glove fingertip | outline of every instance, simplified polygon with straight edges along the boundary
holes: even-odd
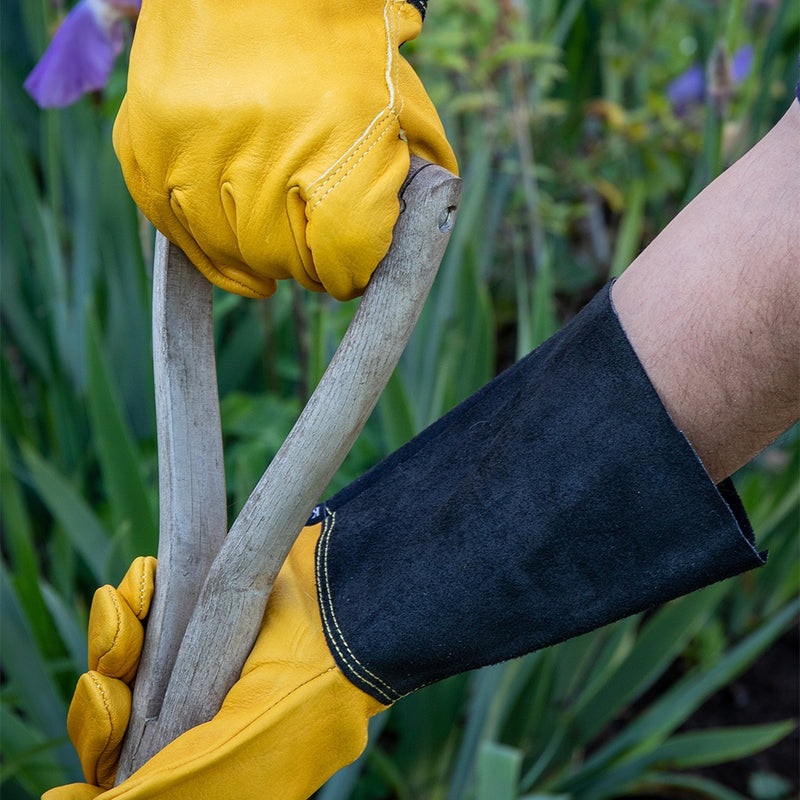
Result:
[[[95,670],[111,678],[120,679],[128,683],[133,680],[138,664],[143,644],[144,636],[143,626],[120,592],[109,586],[104,586],[96,591],[90,612],[88,644],[88,661],[90,670]]]
[[[91,784],[106,788],[113,786],[119,753],[130,716],[131,702],[131,691],[123,681],[107,677],[95,671],[90,671],[80,677],[68,712],[67,730],[81,761],[85,779]]]
[[[44,792],[41,797],[41,800],[92,800],[102,794],[105,790],[100,787],[82,783],[74,783],[57,787]]]
[[[125,601],[139,620],[143,620],[149,611],[154,590],[157,559],[151,556],[135,558],[118,588],[118,593]]]
[[[349,300],[363,293],[375,269],[387,253],[392,241],[392,232],[400,211],[398,193],[408,173],[409,155],[407,144],[396,138],[371,148],[365,157],[307,210],[308,221],[306,237],[320,281],[328,293],[338,300]]]

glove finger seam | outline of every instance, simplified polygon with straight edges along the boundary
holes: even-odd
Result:
[[[331,189],[325,190],[333,179],[348,165],[369,139],[384,124],[383,119],[391,110],[391,104],[383,108],[369,124],[365,130],[347,150],[343,155],[318,177],[306,185],[305,192],[308,203],[321,192],[327,194]],[[341,181],[337,181],[335,186]]]
[[[142,559],[142,566],[139,583],[139,602],[136,614],[137,618],[141,620],[144,615],[144,603],[147,572],[146,563],[144,559]]]
[[[339,624],[333,606],[328,570],[328,554],[331,535],[336,523],[336,512],[334,511],[325,519],[320,537],[321,547],[317,547],[316,570],[317,583],[321,590],[321,618],[329,639],[344,663],[360,680],[371,687],[383,698],[391,703],[398,699],[400,695],[395,689],[361,663],[348,644]],[[339,646],[339,641],[346,650],[346,655]],[[330,626],[329,615],[332,620],[335,630]]]
[[[99,783],[98,767],[100,759],[108,752],[110,743],[112,742],[114,733],[114,723],[112,714],[107,699],[105,690],[95,671],[90,671],[88,675],[99,695],[104,709],[107,715],[109,724],[109,732],[103,745],[95,761],[95,781]]]
[[[403,108],[403,102],[401,97],[399,109],[396,104],[399,64],[399,55],[397,43],[400,11],[407,0],[386,0],[383,10],[383,17],[387,43],[386,64],[384,73],[389,97],[387,106],[375,117],[345,155],[318,178],[306,186],[306,195],[310,203],[318,192],[325,191],[309,210],[309,214],[344,180],[349,176],[358,165],[383,137],[390,128],[393,121],[398,121]],[[329,185],[336,177],[346,167],[381,126],[384,130],[350,168],[334,184]],[[394,28],[389,15],[392,6],[397,10]],[[382,118],[387,115],[388,119],[383,123]],[[312,189],[315,183],[319,185]]]
[[[119,639],[122,627],[122,615],[116,591],[111,586],[105,587],[112,602],[116,614],[117,624],[115,632],[112,641],[103,653],[98,656],[97,661],[98,672],[100,664],[105,657],[111,653]]]
[[[321,672],[311,677],[294,687],[284,695],[279,698],[271,705],[264,709],[263,714],[267,714],[274,709],[281,703],[293,694],[306,686],[332,672],[337,670],[337,666],[334,664]]]
[[[391,123],[397,120],[398,111],[388,120],[383,130],[375,140],[359,157],[350,167],[345,174],[340,177],[335,183],[331,185],[319,199],[309,208],[308,213],[311,214],[340,184],[346,180],[375,147],[389,130],[391,130]],[[350,157],[351,158],[355,155],[355,151]]]

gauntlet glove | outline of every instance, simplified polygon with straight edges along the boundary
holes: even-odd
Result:
[[[365,745],[367,718],[407,693],[458,672],[511,658],[574,636],[764,563],[731,482],[715,487],[684,436],[675,428],[620,327],[607,288],[563,330],[317,510],[318,520],[303,531],[273,589],[257,644],[217,717],[180,737],[117,788],[103,794],[102,798],[274,798],[302,800],[337,769],[354,759]],[[125,727],[126,718],[101,713],[101,704],[81,702],[81,724],[110,732]],[[47,800],[79,800],[69,787],[48,793]],[[126,656],[115,669],[125,677],[132,672]],[[97,775],[93,745],[87,779]],[[113,640],[114,617],[104,638]]]
[[[333,772],[355,759],[366,745],[368,719],[386,706],[360,690],[342,675],[329,651],[322,630],[314,586],[314,548],[320,532],[319,524],[304,529],[273,587],[260,634],[239,678],[215,718],[186,732],[116,788],[113,784],[120,747],[130,713],[130,682],[135,673],[142,644],[142,627],[131,608],[147,607],[152,593],[153,560],[136,559],[118,591],[106,586],[97,591],[90,622],[90,664],[96,670],[81,677],[69,714],[67,728],[78,752],[87,782],[56,788],[46,793],[43,800],[78,800],[95,797],[103,798],[193,800],[232,798],[300,800],[312,794]],[[151,574],[142,578],[143,561]],[[97,660],[98,646],[105,656]]]
[[[398,192],[409,168],[409,151],[456,172],[456,164],[437,114],[416,75],[397,49],[421,31],[423,4],[397,0],[308,0],[301,4],[287,0],[227,2],[220,0],[144,1],[132,49],[127,92],[114,128],[114,143],[130,192],[143,212],[215,284],[242,295],[263,297],[274,293],[277,279],[293,278],[308,289],[324,290],[342,301],[363,293],[372,272],[388,250],[399,209]]]

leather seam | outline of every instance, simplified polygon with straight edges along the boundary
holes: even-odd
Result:
[[[116,591],[111,586],[105,588],[106,589],[112,601],[116,613],[117,623],[115,634],[108,648],[98,657],[97,661],[98,671],[101,663],[104,658],[111,653],[118,641],[122,626],[122,617]]]
[[[390,703],[398,699],[400,695],[392,686],[371,671],[361,663],[348,644],[334,612],[328,572],[328,549],[332,532],[335,525],[336,511],[325,520],[320,538],[320,545],[317,549],[316,567],[317,583],[323,596],[321,606],[323,624],[330,640],[333,644],[342,661],[357,678],[369,686]],[[346,653],[339,646],[340,641]],[[329,615],[335,629],[330,624]]]
[[[327,668],[321,672],[309,678],[296,686],[276,700],[273,704],[264,709],[262,716],[268,713],[277,707],[282,702],[299,690],[329,673],[334,671],[338,668],[334,665]]]
[[[347,152],[322,175],[307,185],[306,190],[307,203],[311,203],[316,194],[324,192],[308,210],[308,215],[343,181],[347,178],[390,129],[392,122],[397,121],[402,113],[403,103],[402,98],[398,108],[396,95],[398,82],[397,78],[399,54],[395,53],[399,17],[406,0],[386,0],[383,10],[383,15],[387,46],[385,74],[389,97],[387,106],[381,110]],[[362,153],[364,147],[382,126],[383,130]],[[393,27],[390,17],[390,10],[396,9],[395,22]],[[344,168],[348,170],[336,180],[336,178]],[[350,164],[358,156],[355,163]]]
[[[309,209],[308,214],[312,212],[325,200],[327,196],[339,186],[344,181],[345,181],[380,141],[390,129],[389,123],[393,120],[390,119],[380,134],[372,143],[358,158],[342,176],[337,181],[327,188],[325,192]],[[357,151],[351,154],[348,160],[352,159]]]
[[[114,726],[113,717],[107,700],[105,691],[102,684],[94,672],[90,671],[88,675],[101,699],[101,701],[108,717],[109,725],[109,733],[98,757],[95,763],[95,780],[99,782],[99,777],[97,773],[97,766],[99,763],[100,757],[108,752],[114,733]]]
[[[138,609],[136,613],[137,618],[141,620],[143,615],[144,603],[145,588],[147,572],[146,561],[143,560],[139,584],[139,602]]]

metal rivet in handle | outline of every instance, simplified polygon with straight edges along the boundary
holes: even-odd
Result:
[[[448,206],[447,208],[443,209],[439,217],[438,223],[438,227],[441,232],[446,233],[450,231],[453,227],[456,208],[455,206]]]

